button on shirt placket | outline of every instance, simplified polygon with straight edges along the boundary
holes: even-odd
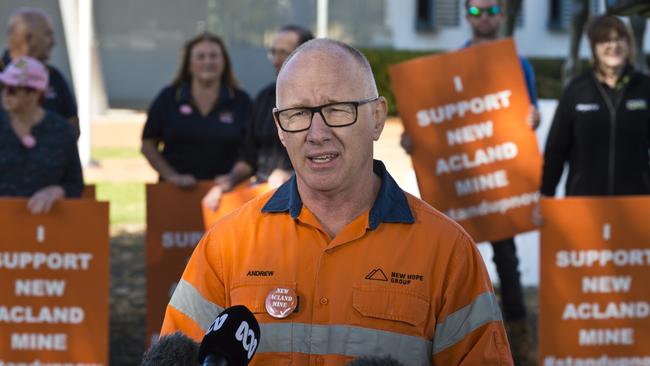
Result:
[[[329,302],[327,295],[323,289],[323,281],[328,281],[326,267],[329,255],[324,246],[318,260],[315,275],[315,280],[312,299],[313,303],[313,309],[311,323],[312,327],[319,325],[316,324],[329,324],[329,307],[327,306]],[[313,355],[316,350],[323,349],[318,345],[313,345],[313,337],[310,341],[310,353]],[[317,354],[312,359],[316,365],[321,365],[325,362],[322,357]],[[312,334],[315,331],[312,329]]]

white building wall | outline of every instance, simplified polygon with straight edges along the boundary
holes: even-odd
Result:
[[[471,31],[461,11],[461,18],[459,27],[444,27],[432,32],[418,32],[415,26],[416,0],[388,0],[389,11],[392,27],[392,46],[397,49],[418,50],[451,50],[459,47],[471,37]],[[540,0],[523,0],[523,26],[515,30],[515,38],[519,52],[528,57],[557,58],[567,57],[569,48],[569,34],[565,31],[552,31],[548,30],[549,10],[548,1]],[[587,41],[584,37],[581,46],[581,57],[589,57],[590,53]],[[650,48],[650,31],[646,30],[645,47],[646,53]],[[464,1],[458,0],[462,10]],[[605,9],[602,3],[600,8]]]

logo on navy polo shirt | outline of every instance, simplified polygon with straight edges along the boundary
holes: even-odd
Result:
[[[631,99],[627,101],[626,102],[626,106],[627,110],[633,111],[636,110],[645,110],[648,108],[646,100],[642,99]]]
[[[578,112],[586,112],[597,111],[600,109],[600,105],[593,103],[579,103],[575,106],[575,110]]]
[[[234,116],[232,112],[228,111],[224,111],[219,114],[219,118],[220,122],[230,124],[234,122]]]

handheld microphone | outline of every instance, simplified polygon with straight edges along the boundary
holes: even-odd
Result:
[[[218,316],[209,328],[201,343],[199,350],[199,364],[206,366],[245,366],[249,364],[258,347],[260,340],[260,327],[255,317],[245,306],[237,305],[226,309]]]
[[[191,339],[180,332],[178,332],[161,337],[144,355],[142,361],[141,366],[197,366],[196,358],[199,350],[199,345]]]

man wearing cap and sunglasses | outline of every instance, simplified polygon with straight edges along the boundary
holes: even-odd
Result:
[[[65,197],[80,197],[83,187],[82,172],[74,134],[72,128],[67,121],[57,114],[41,107],[41,103],[48,86],[48,72],[44,65],[34,58],[24,56],[14,59],[0,74],[0,82],[2,106],[4,110],[0,110],[0,197],[29,197],[27,208],[34,214],[47,213],[56,201]]]
[[[471,239],[461,227],[424,202],[400,189],[382,162],[373,159],[373,144],[381,135],[386,118],[387,102],[378,92],[370,65],[361,52],[343,43],[326,39],[315,39],[302,45],[287,58],[277,78],[276,106],[273,111],[279,137],[288,153],[296,173],[279,188],[255,199],[215,224],[198,244],[167,307],[161,335],[179,330],[199,341],[218,313],[228,306],[244,305],[255,314],[261,329],[261,340],[251,365],[344,365],[354,358],[365,356],[389,356],[406,365],[511,365],[512,361],[499,308],[480,254]]]
[[[534,348],[532,341],[532,333],[527,322],[523,291],[518,268],[518,260],[514,238],[507,238],[502,240],[491,243],[494,254],[493,258],[500,281],[501,302],[506,326],[510,340],[514,360],[516,365],[535,365]],[[472,29],[472,38],[463,45],[464,48],[496,40],[501,36],[501,30],[505,17],[505,0],[465,0],[466,18]],[[531,105],[529,111],[527,122],[533,129],[537,128],[540,122],[540,115],[538,111],[534,72],[529,62],[524,58],[520,56],[520,61],[526,84]],[[405,132],[401,139],[401,145],[409,153],[412,149],[412,143],[410,137]]]

